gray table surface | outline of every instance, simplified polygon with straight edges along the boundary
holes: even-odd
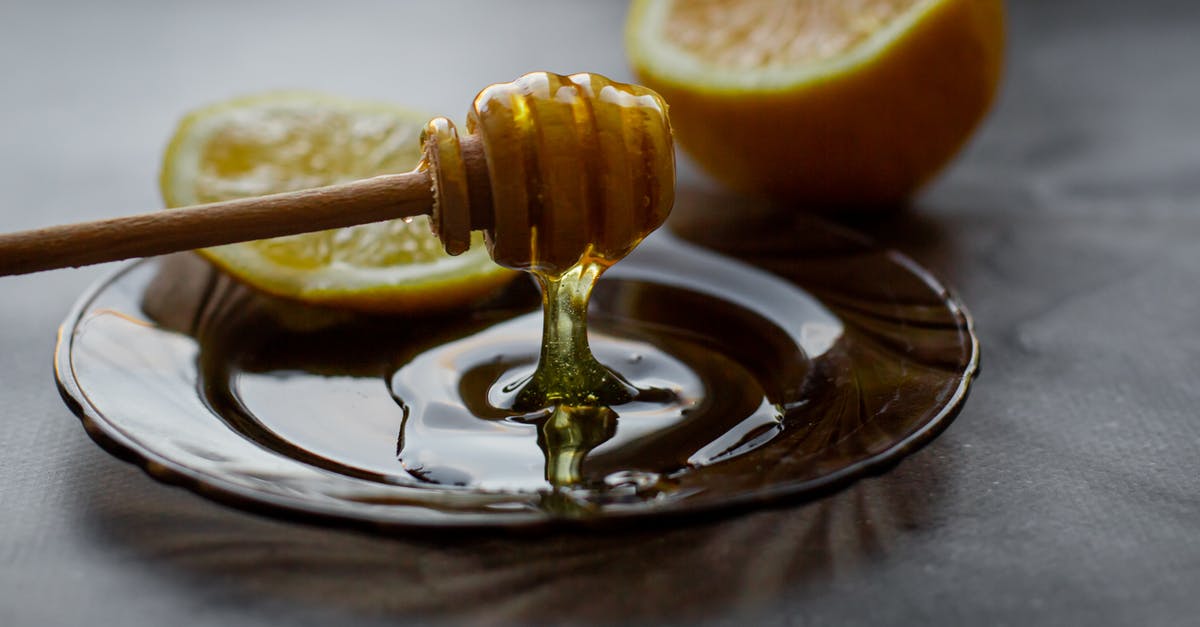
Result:
[[[543,538],[384,538],[275,521],[236,511],[155,482],[94,446],[58,397],[49,368],[57,325],[81,290],[112,268],[97,267],[0,280],[0,625],[220,625],[565,622],[791,624],[1186,625],[1200,615],[1200,113],[1200,6],[1192,2],[1032,1],[1010,3],[1010,53],[1004,92],[992,116],[961,159],[903,215],[856,225],[926,264],[960,293],[978,319],[985,369],[964,412],[945,434],[891,472],[820,501],[678,529]],[[303,87],[404,102],[431,111],[461,113],[478,87],[534,69],[597,71],[629,79],[620,43],[623,2],[145,2],[46,2],[0,3],[0,231],[123,214],[159,206],[155,178],[161,149],[179,115],[199,103],[270,87]],[[681,185],[694,192],[721,193],[685,164]]]

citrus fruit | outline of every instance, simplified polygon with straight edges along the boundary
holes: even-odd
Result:
[[[703,169],[736,189],[811,206],[888,205],[903,201],[937,173],[961,147],[989,108],[999,81],[1004,47],[1003,0],[635,0],[626,25],[626,47],[638,79],[665,97],[678,141]]]
[[[165,204],[172,207],[315,187],[388,173],[407,172],[417,165],[421,156],[420,133],[428,117],[388,104],[353,101],[309,92],[274,92],[217,103],[190,113],[181,121],[165,154],[160,181]],[[309,303],[380,312],[408,312],[441,309],[462,305],[483,297],[515,274],[494,264],[481,244],[456,257],[447,255],[424,217],[407,220],[403,219],[203,249],[199,252],[232,276],[268,293]]]

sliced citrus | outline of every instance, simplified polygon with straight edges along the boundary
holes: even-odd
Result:
[[[420,161],[420,132],[428,117],[392,105],[361,102],[305,92],[276,92],[230,100],[192,112],[180,123],[165,155],[160,183],[166,205],[172,207],[321,186],[375,175],[409,171]],[[446,255],[424,216],[413,220],[398,220],[203,249],[201,253],[234,277],[269,293],[310,303],[384,312],[432,310],[462,305],[488,294],[515,274],[494,264],[481,244],[456,257]]]
[[[635,0],[627,23],[626,46],[639,80],[666,97],[678,142],[712,175],[741,190],[814,205],[891,205],[908,197],[941,169],[962,146],[991,104],[1001,72],[1004,34],[1002,0]]]

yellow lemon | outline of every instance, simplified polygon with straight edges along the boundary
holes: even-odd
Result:
[[[160,181],[165,203],[172,207],[308,188],[413,169],[421,158],[420,133],[428,117],[392,105],[354,101],[308,92],[274,92],[222,102],[193,112],[182,120],[166,152]],[[424,217],[411,220],[397,220],[203,249],[201,253],[232,276],[271,294],[316,304],[379,312],[412,312],[460,306],[487,295],[515,274],[494,264],[481,244],[456,257],[446,255]]]
[[[903,201],[934,176],[959,150],[991,105],[1000,78],[1004,44],[1003,0],[634,0],[627,23],[626,46],[639,80],[666,97],[678,141],[709,174],[739,190],[808,206],[887,205]]]

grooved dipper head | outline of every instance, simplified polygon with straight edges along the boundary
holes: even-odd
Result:
[[[643,87],[618,83],[594,74],[558,75],[538,71],[508,83],[493,85],[480,92],[468,113],[468,135],[460,137],[453,123],[444,118],[432,119],[424,131],[425,163],[433,175],[435,199],[433,226],[450,254],[462,253],[470,244],[470,230],[483,230],[492,257],[501,265],[556,276],[585,258],[608,265],[628,254],[646,235],[664,223],[674,201],[674,154],[666,104],[656,93]]]

